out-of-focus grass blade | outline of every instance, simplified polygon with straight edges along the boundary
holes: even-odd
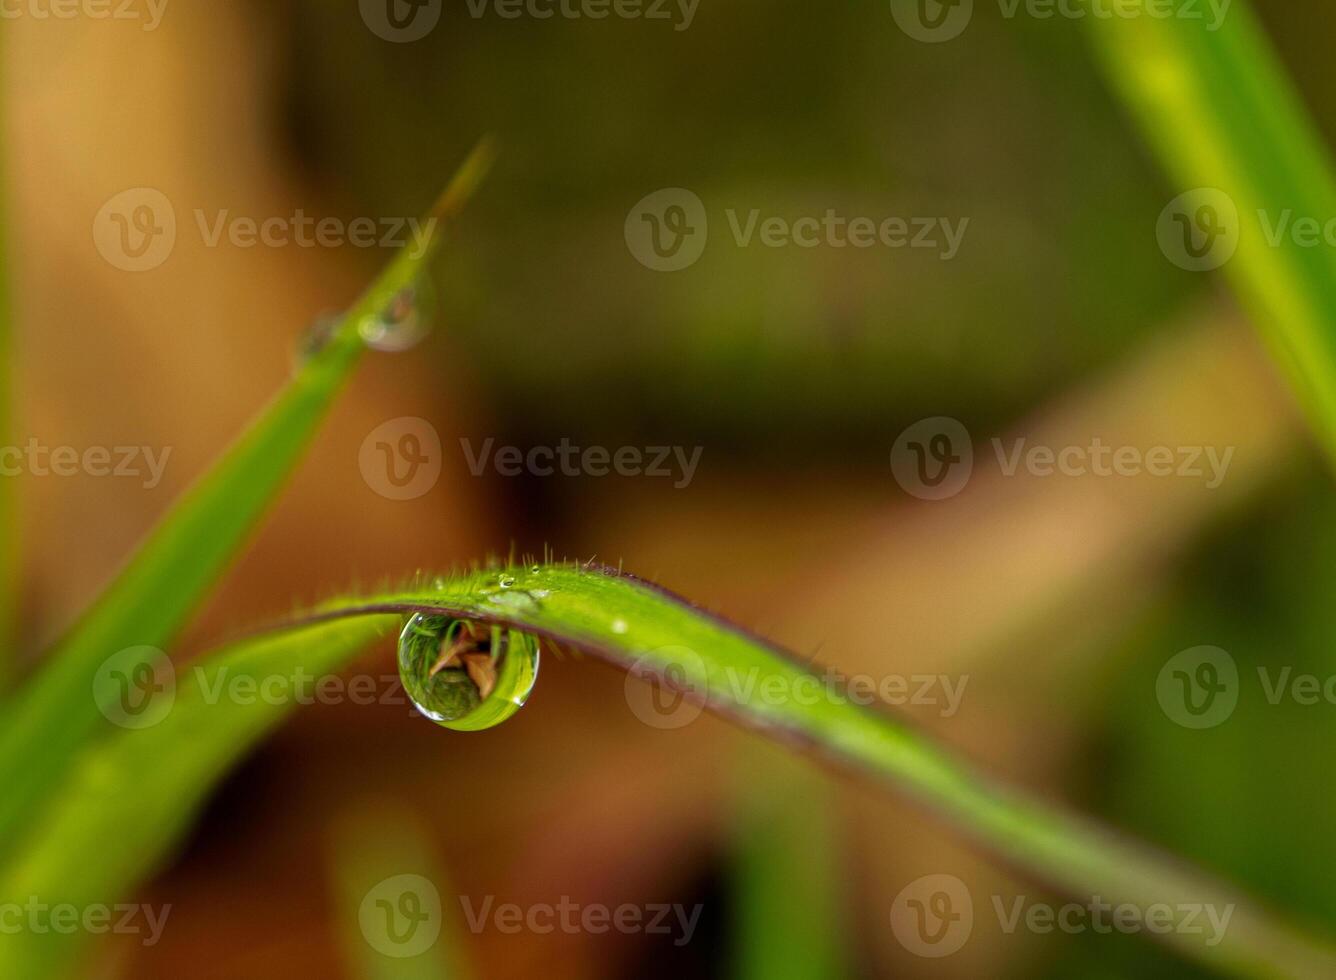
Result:
[[[20,845],[0,872],[0,902],[24,903],[34,895],[46,906],[70,905],[80,910],[119,903],[169,854],[187,829],[211,789],[242,756],[282,720],[296,701],[228,697],[220,692],[250,683],[293,692],[307,679],[337,671],[368,643],[399,625],[397,616],[381,616],[327,623],[309,631],[272,635],[241,643],[184,670],[173,695],[150,707],[161,719],[151,727],[125,730],[85,748],[56,791],[43,803],[33,828],[16,842]],[[0,977],[34,979],[65,976],[89,936],[81,930],[73,933],[29,928],[6,934],[0,942]]]
[[[1321,226],[1336,215],[1336,185],[1329,155],[1246,0],[1232,0],[1217,30],[1211,30],[1212,18],[1162,17],[1142,8],[1140,16],[1090,18],[1097,50],[1107,71],[1173,181],[1175,194],[1205,187],[1223,191],[1238,210],[1238,247],[1222,269],[1294,386],[1324,447],[1336,460],[1336,247],[1319,239],[1314,247],[1302,247],[1287,233],[1276,236],[1279,220],[1288,212],[1290,222],[1315,218]]]
[[[419,820],[409,813],[380,805],[346,815],[335,824],[333,867],[336,894],[340,901],[340,940],[344,949],[348,976],[357,980],[470,980],[458,920],[460,909],[447,876],[436,859]]]
[[[362,335],[420,275],[433,249],[415,255],[405,249],[333,329],[326,343],[300,366],[288,386],[212,470],[169,512],[118,577],[17,698],[0,731],[0,842],[9,842],[27,814],[101,720],[90,687],[96,671],[109,657],[131,650],[116,665],[126,676],[151,661],[154,649],[167,644],[239,548],[296,463],[324,415],[364,349]],[[484,142],[466,161],[434,209],[435,227],[468,199],[490,163],[490,146]]]
[[[747,755],[758,763],[740,779],[744,796],[737,828],[733,882],[735,935],[734,977],[738,980],[834,980],[847,974],[839,882],[844,879],[841,854],[837,843],[827,777],[787,756],[775,757],[757,752]]]

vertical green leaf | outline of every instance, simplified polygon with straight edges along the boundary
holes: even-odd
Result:
[[[791,756],[762,756],[757,752],[758,764],[741,779],[745,795],[738,824],[734,874],[735,961],[733,975],[739,980],[834,980],[847,974],[839,884],[844,878],[840,871],[842,860],[831,801],[829,777]]]
[[[1246,0],[1233,0],[1216,31],[1208,21],[1146,15],[1121,18],[1090,18],[1097,51],[1118,93],[1131,111],[1178,193],[1208,187],[1225,193],[1237,210],[1238,247],[1220,267],[1290,380],[1326,450],[1336,460],[1336,248],[1324,242],[1305,248],[1285,234],[1273,241],[1276,221],[1288,210],[1291,221],[1309,217],[1324,222],[1336,216],[1336,186],[1328,152]]]
[[[324,345],[308,357],[273,403],[201,481],[177,503],[133,556],[130,562],[17,698],[0,732],[0,843],[1,850],[102,719],[90,688],[97,669],[113,655],[124,655],[116,666],[126,672],[151,664],[155,649],[167,645],[237,551],[283,484],[364,350],[363,335],[419,276],[434,249],[404,250],[336,325]],[[490,161],[490,147],[483,143],[463,165],[431,214],[438,221],[456,211],[476,188]]]

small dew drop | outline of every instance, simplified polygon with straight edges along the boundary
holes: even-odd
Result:
[[[515,584],[516,580],[513,575],[504,574],[499,577],[498,584],[501,589],[509,589]]]
[[[617,618],[611,624],[611,628],[612,632],[619,635],[625,635],[628,631],[629,627],[626,621],[620,618]]]
[[[327,313],[319,316],[298,338],[295,350],[295,366],[299,368],[326,347],[342,317],[337,314]]]
[[[514,715],[526,702],[535,685],[539,666],[539,643],[535,636],[501,627],[428,614],[414,614],[406,624],[399,639],[398,660],[401,682],[419,712],[443,727],[459,731],[479,731],[499,725]]]
[[[432,294],[424,279],[398,293],[380,316],[363,322],[359,328],[362,339],[372,349],[387,352],[403,352],[416,346],[430,333],[432,317],[430,307]]]

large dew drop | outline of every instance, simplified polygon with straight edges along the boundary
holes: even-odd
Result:
[[[401,681],[420,713],[444,727],[460,731],[477,731],[493,727],[510,718],[525,704],[535,684],[539,665],[539,645],[536,637],[501,627],[460,620],[438,615],[416,614],[407,622],[399,640],[398,658]]]

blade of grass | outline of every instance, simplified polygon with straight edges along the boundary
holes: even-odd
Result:
[[[285,481],[364,349],[362,334],[419,275],[433,252],[431,247],[414,254],[404,249],[334,328],[326,343],[303,363],[285,389],[207,475],[174,506],[103,595],[18,696],[0,734],[0,853],[46,788],[103,719],[88,689],[96,670],[109,657],[127,649],[161,647],[167,644],[227,565]],[[485,142],[465,162],[432,212],[434,230],[469,198],[490,163],[491,147]],[[126,671],[149,661],[151,650],[119,665]]]
[[[1224,884],[1078,816],[983,777],[892,716],[856,705],[781,651],[659,589],[611,570],[577,566],[536,566],[453,576],[422,587],[325,603],[275,637],[244,644],[223,659],[259,676],[267,669],[286,677],[299,667],[332,669],[331,634],[314,631],[360,628],[363,616],[379,631],[394,621],[388,615],[428,612],[505,625],[546,637],[660,682],[774,739],[808,746],[878,776],[947,818],[1005,861],[1082,900],[1170,908],[1174,926],[1207,905],[1233,912],[1217,946],[1198,933],[1176,928],[1158,937],[1184,955],[1218,971],[1253,977],[1326,977],[1336,975],[1336,949],[1285,921]],[[201,703],[188,678],[168,719],[152,728],[123,732],[87,749],[73,780],[67,780],[29,836],[20,861],[0,879],[0,896],[40,895],[108,902],[149,870],[182,826],[172,801],[194,802],[240,749],[229,729],[232,717],[274,716],[268,707]],[[16,935],[0,948],[0,975],[40,975],[4,967],[40,963],[32,951],[51,939]],[[459,737],[424,725],[431,737]],[[207,753],[207,765],[190,761],[197,753]]]
[[[313,630],[272,635],[233,646],[204,661],[208,670],[184,672],[169,710],[155,727],[124,731],[86,747],[56,793],[39,810],[40,819],[0,873],[0,901],[23,904],[33,895],[47,906],[68,905],[81,910],[120,902],[167,857],[189,827],[207,795],[228,770],[281,721],[294,705],[257,697],[243,702],[218,696],[220,678],[231,684],[285,679],[287,690],[299,690],[303,676],[322,676],[341,667],[369,643],[399,625],[396,616],[383,616],[327,623]],[[86,932],[26,931],[8,932],[0,944],[0,977],[64,977],[90,936]]]
[[[737,927],[732,938],[735,947],[733,976],[740,980],[835,980],[848,974],[840,890],[842,859],[826,774],[799,767],[791,756],[772,757],[767,753],[739,779],[744,793],[737,829],[733,876],[733,907]]]
[[[1246,0],[1234,0],[1217,31],[1208,30],[1205,22],[1176,17],[1139,16],[1088,19],[1101,63],[1162,164],[1181,192],[1205,186],[1225,191],[1239,209],[1238,251],[1222,268],[1260,333],[1292,383],[1323,446],[1336,461],[1336,246],[1305,248],[1288,236],[1271,242],[1261,216],[1274,224],[1288,208],[1293,219],[1336,217],[1336,186],[1329,154]]]
[[[466,980],[473,975],[466,965],[453,890],[433,852],[423,827],[413,814],[377,804],[346,815],[336,823],[333,852],[333,877],[340,903],[341,939],[348,976],[359,980]],[[424,918],[400,933],[398,918],[387,921],[385,916],[402,910],[405,897],[415,903],[408,907]]]

